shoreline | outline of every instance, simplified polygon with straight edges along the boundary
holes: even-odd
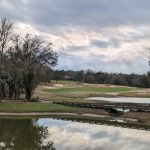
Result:
[[[21,116],[19,117],[23,116],[27,116],[25,117],[32,116],[36,116],[34,117],[38,116],[36,117],[41,116],[50,116],[48,117],[55,116],[78,116],[87,117],[102,118],[110,116],[108,115],[95,114],[89,113],[71,113],[67,112],[69,113],[64,112],[60,113],[62,112],[0,112],[0,117],[5,116],[11,117],[12,116]]]
[[[39,117],[44,118],[61,119],[61,120],[72,121],[86,123],[101,125],[103,125],[119,127],[132,129],[145,130],[150,131],[150,125],[138,122],[139,121],[131,121],[130,118],[119,118],[118,117],[118,121],[116,116],[116,118],[108,115],[101,115],[86,113],[79,114],[77,113],[71,113],[49,112],[0,112],[0,119],[26,119],[41,118]],[[121,123],[119,120],[122,120]],[[123,120],[126,119],[126,121]]]
[[[76,113],[61,113],[57,112],[59,113],[55,112],[0,112],[0,116],[46,116],[61,115],[79,115]]]

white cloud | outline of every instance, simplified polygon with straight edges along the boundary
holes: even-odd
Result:
[[[40,30],[37,26],[19,22],[16,24],[16,28],[20,33],[24,34],[28,32],[40,36],[48,42],[52,42],[54,46],[54,50],[61,54],[62,53],[65,55],[84,60],[89,62],[94,60],[94,62],[106,64],[114,64],[116,65],[120,63],[129,65],[130,64],[135,63],[139,61],[147,61],[148,55],[148,49],[150,46],[149,37],[150,39],[150,34],[149,30],[150,26],[130,26],[108,27],[97,30],[85,28],[77,27],[76,28],[72,26],[55,27],[51,29],[44,30]],[[92,43],[96,39],[96,45]],[[61,63],[65,63],[65,59],[64,62],[58,62]]]
[[[13,6],[11,5],[12,4],[7,1],[3,0],[0,1],[0,6],[10,10],[14,9],[13,8]]]

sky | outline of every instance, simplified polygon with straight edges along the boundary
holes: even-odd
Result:
[[[19,32],[20,34],[31,33],[39,36],[47,42],[53,42],[53,50],[57,52],[59,57],[57,69],[62,69],[67,70],[74,69],[72,70],[90,69],[97,71],[109,72],[124,73],[134,73],[143,74],[149,71],[148,61],[150,46],[150,0],[0,0],[0,18],[5,17],[11,19],[15,23],[15,27]]]

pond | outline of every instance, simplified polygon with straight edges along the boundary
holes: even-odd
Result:
[[[109,98],[105,97],[90,97],[86,99],[90,100],[94,100],[105,101],[110,102],[125,103],[141,103],[150,104],[150,98],[145,98],[131,97],[112,97],[114,98],[107,97]]]
[[[148,150],[150,146],[150,131],[131,129],[109,126],[84,123],[69,121],[60,120],[47,118],[48,119],[23,119],[19,120],[15,119],[0,119],[0,149],[19,150]]]

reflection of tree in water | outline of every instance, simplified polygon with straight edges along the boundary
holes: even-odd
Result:
[[[52,142],[47,142],[48,132],[47,128],[42,126],[40,126],[38,125],[36,120],[11,120],[3,119],[5,120],[0,120],[0,150],[39,150],[55,150],[55,149]]]

